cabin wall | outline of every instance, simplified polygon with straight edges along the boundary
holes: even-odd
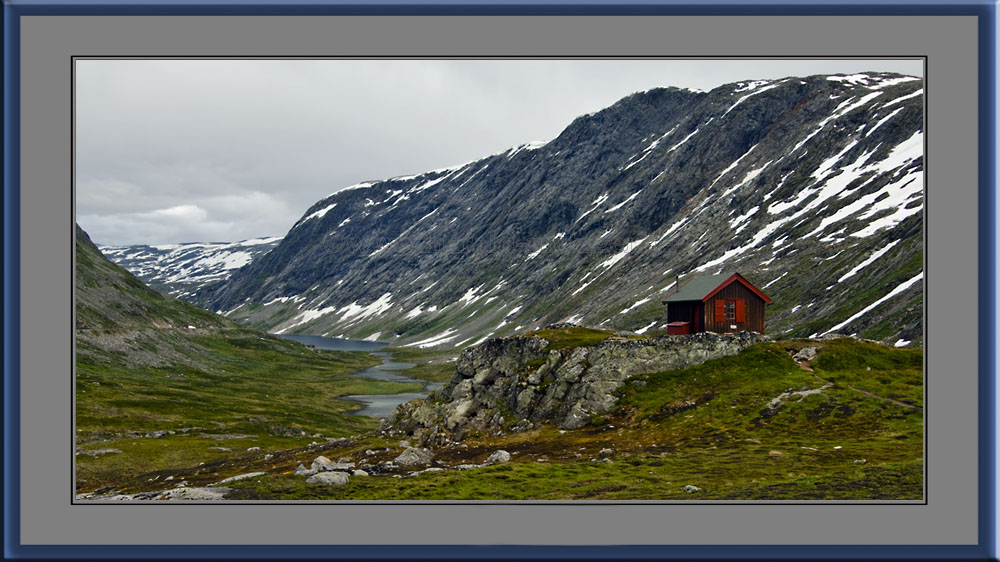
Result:
[[[686,322],[694,322],[694,302],[675,302],[667,304],[667,322],[677,322],[681,321]]]
[[[740,331],[752,331],[765,334],[765,310],[766,302],[739,282],[733,282],[704,303],[702,316],[704,323],[704,331],[719,333],[728,333]],[[741,300],[745,302],[745,316],[742,322],[728,319],[720,322],[716,321],[716,301]]]

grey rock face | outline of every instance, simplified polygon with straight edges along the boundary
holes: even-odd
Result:
[[[348,473],[336,471],[331,472],[320,472],[309,477],[305,482],[309,484],[336,485],[346,485],[349,481]]]
[[[577,429],[591,423],[591,417],[611,410],[616,402],[615,392],[631,377],[637,374],[683,368],[702,363],[707,360],[734,354],[746,347],[768,339],[760,334],[744,333],[720,335],[707,333],[642,340],[626,340],[610,338],[594,346],[546,352],[547,341],[540,338],[499,338],[465,350],[456,363],[456,375],[430,398],[400,405],[383,423],[380,430],[387,435],[412,436],[416,442],[440,445],[452,440],[460,440],[469,432],[496,434],[527,430],[533,422],[554,421],[563,429]],[[487,383],[477,385],[472,382],[484,370],[495,373]],[[549,369],[540,377],[537,369],[526,364],[536,364],[541,359]],[[540,382],[536,385],[530,382],[533,376]]]

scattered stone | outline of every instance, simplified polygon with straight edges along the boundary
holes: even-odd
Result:
[[[783,452],[775,450],[771,450],[768,454],[774,457],[782,456],[786,455]]]
[[[275,456],[272,454],[267,454],[264,456],[264,460],[269,460],[273,458]]]
[[[251,447],[247,449],[248,452],[259,451],[262,449],[259,447]]]
[[[604,458],[599,461],[602,462],[606,464],[613,464],[613,462],[611,459],[607,458]]]
[[[486,459],[485,464],[489,465],[509,462],[511,459],[510,453],[504,450],[498,450],[493,453]]]
[[[609,448],[602,448],[598,453],[598,455],[602,457],[609,456],[613,454],[613,450]]]
[[[420,449],[412,447],[408,447],[405,451],[395,458],[394,461],[399,464],[405,466],[430,464],[433,459],[433,456],[428,449]]]
[[[352,473],[353,476],[366,477],[370,475],[367,471],[360,469],[356,470],[355,469]]]
[[[321,455],[314,460],[311,466],[312,469],[318,472],[325,471],[330,471],[345,470],[354,468],[355,463],[351,462],[334,462],[326,457]]]
[[[307,484],[342,485],[346,485],[349,481],[348,474],[344,472],[335,471],[331,472],[320,472],[309,477],[306,481]]]
[[[682,489],[687,493],[696,493],[701,491],[701,488],[698,487],[693,485],[687,485]]]
[[[865,459],[855,459],[853,462],[854,465],[863,465],[867,464],[867,460]]]
[[[399,443],[399,446],[403,448],[409,448],[411,445],[409,441],[405,440],[401,440]]]
[[[347,457],[339,457],[337,461],[339,463],[348,463],[352,462],[352,459]]]
[[[297,476],[311,476],[319,471],[311,469],[308,469],[301,463],[297,466],[294,474]]]

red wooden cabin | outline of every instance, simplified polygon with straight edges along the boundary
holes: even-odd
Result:
[[[685,334],[705,331],[719,333],[729,333],[743,331],[765,332],[765,307],[772,300],[738,273],[728,274],[708,275],[692,278],[662,302],[667,305],[668,334]]]

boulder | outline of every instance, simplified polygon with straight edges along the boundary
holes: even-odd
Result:
[[[311,465],[311,469],[318,472],[321,471],[332,470],[331,466],[335,463],[326,457],[321,455],[314,460]]]
[[[311,467],[315,472],[327,471],[331,471],[352,469],[356,464],[352,462],[334,462],[324,456],[318,456],[313,462]]]
[[[501,449],[494,452],[486,459],[485,464],[489,465],[493,464],[497,464],[509,462],[511,459],[510,453],[506,451]]]
[[[409,447],[393,460],[399,465],[406,466],[421,465],[430,464],[433,459],[433,454],[427,449],[421,449],[413,447]]]
[[[348,474],[344,472],[333,471],[331,472],[322,472],[312,475],[306,481],[307,484],[340,485],[344,485],[348,484],[349,480]]]

